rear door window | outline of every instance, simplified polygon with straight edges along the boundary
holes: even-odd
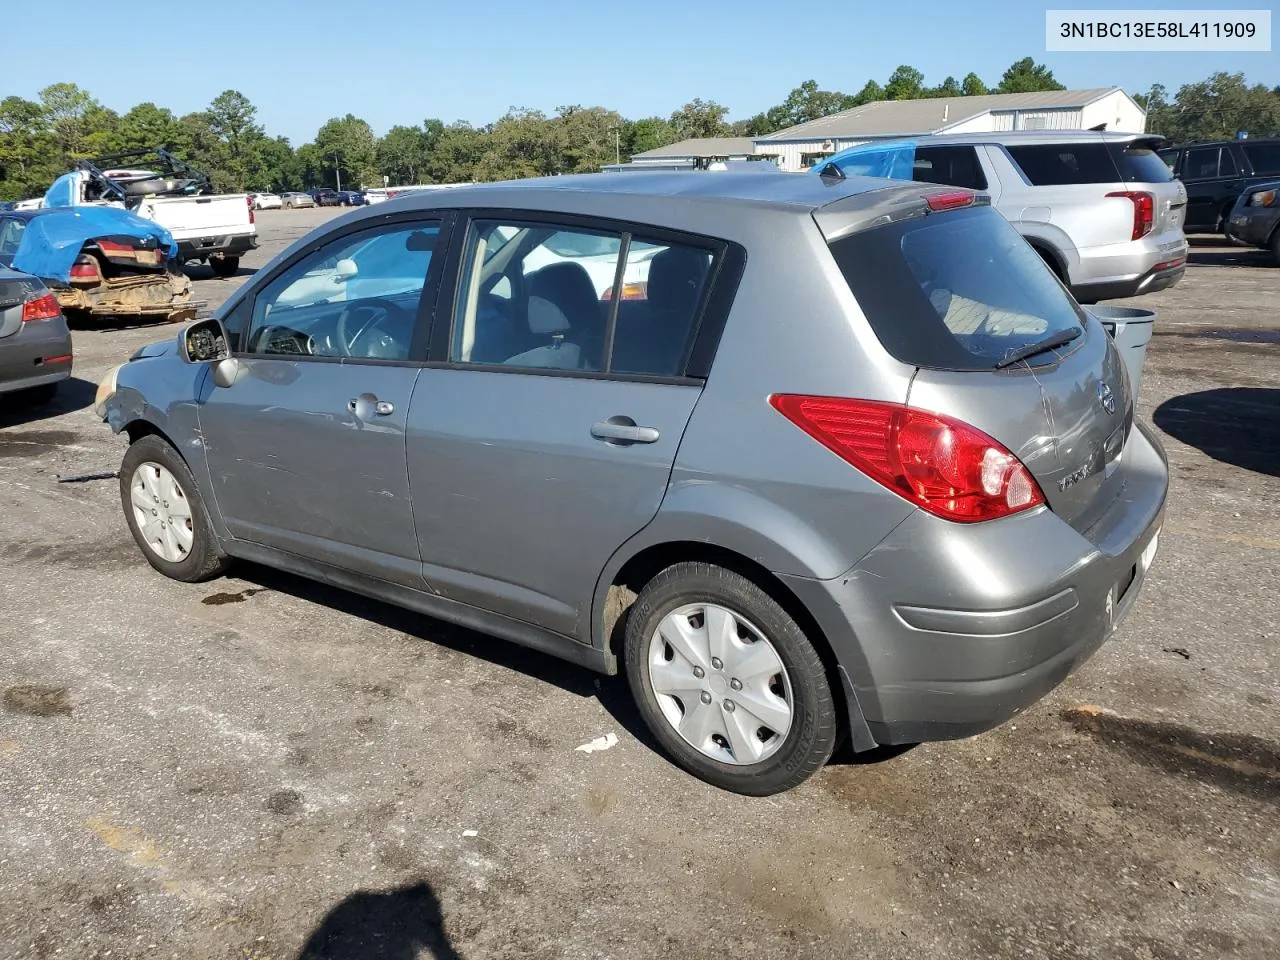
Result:
[[[1264,175],[1269,174],[1280,174],[1280,143],[1246,143],[1241,146],[1245,155],[1249,160],[1256,174]]]
[[[830,248],[850,288],[886,350],[899,361],[922,367],[957,370],[989,370],[1012,351],[1083,323],[1083,314],[1037,253],[1002,216],[988,206],[895,222],[840,238]],[[1029,361],[1034,364],[1054,361],[1053,352]]]
[[[980,190],[986,190],[988,183],[977,155],[976,148],[972,146],[947,146],[943,147],[917,147],[913,163],[912,180]]]
[[[1006,146],[1007,150],[1032,185],[1041,186],[1121,182],[1121,178],[1111,154],[1104,143],[1083,143],[1077,144],[1019,145]]]
[[[1183,175],[1185,179],[1191,180],[1216,178],[1218,174],[1219,158],[1219,147],[1203,147],[1189,149]]]

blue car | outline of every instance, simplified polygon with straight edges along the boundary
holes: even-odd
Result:
[[[337,195],[340,205],[345,206],[358,206],[367,205],[368,201],[362,192],[358,191],[339,191]]]

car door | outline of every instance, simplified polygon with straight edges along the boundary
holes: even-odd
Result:
[[[471,220],[458,254],[460,275],[450,323],[436,323],[431,358],[414,395],[408,427],[409,475],[424,577],[437,594],[589,642],[588,615],[597,578],[611,555],[655,516],[665,492],[678,446],[702,387],[696,353],[719,314],[706,310],[712,276],[725,256],[726,245],[646,231],[603,228],[531,217]]]
[[[421,587],[420,558],[414,533],[406,466],[405,433],[412,394],[426,348],[426,323],[433,306],[441,258],[432,257],[445,227],[442,219],[417,216],[344,231],[310,247],[247,294],[227,318],[238,368],[231,386],[215,386],[209,376],[201,392],[200,427],[217,506],[233,536],[389,581]]]
[[[1215,145],[1187,149],[1183,158],[1181,176],[1188,191],[1187,218],[1183,228],[1187,233],[1212,232],[1217,228],[1219,214],[1224,203],[1226,193],[1219,173],[1220,147]]]

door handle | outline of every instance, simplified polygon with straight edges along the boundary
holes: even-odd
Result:
[[[379,416],[388,416],[394,412],[394,405],[388,401],[378,400],[373,394],[364,394],[348,401],[348,411],[363,418],[371,414]]]
[[[618,445],[628,445],[634,443],[654,443],[661,437],[659,432],[655,427],[639,426],[630,417],[616,416],[594,424],[591,429],[591,434],[594,438]]]

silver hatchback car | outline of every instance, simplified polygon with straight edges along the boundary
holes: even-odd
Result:
[[[98,412],[131,442],[119,471],[124,516],[147,561],[175,580],[212,578],[235,557],[258,561],[539,649],[610,675],[624,670],[644,719],[678,765],[721,788],[759,796],[792,788],[821,768],[843,737],[856,749],[972,735],[1010,718],[1047,693],[1104,642],[1134,602],[1156,549],[1168,485],[1164,451],[1135,415],[1124,364],[1098,320],[1080,308],[1015,230],[974,192],[892,180],[658,172],[645,177],[580,176],[476,186],[407,197],[349,213],[304,237],[258,272],[219,313],[137,353],[102,382]],[[613,256],[613,277],[593,276],[573,255]],[[637,255],[650,264],[644,279],[623,280]]]

